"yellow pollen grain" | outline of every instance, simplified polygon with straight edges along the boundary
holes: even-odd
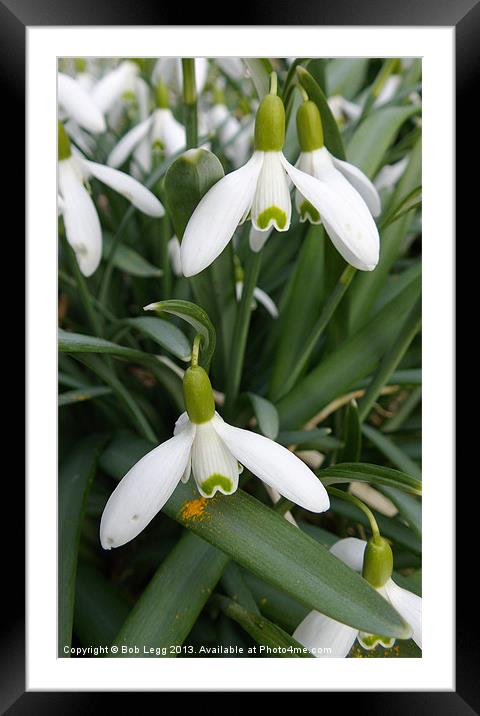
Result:
[[[196,499],[185,502],[181,509],[181,516],[184,520],[197,521],[201,520],[204,516],[208,501],[206,498],[202,497],[197,499]]]

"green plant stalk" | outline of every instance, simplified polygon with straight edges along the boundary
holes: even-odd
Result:
[[[354,505],[360,509],[365,514],[368,519],[374,540],[378,540],[381,536],[378,524],[371,510],[360,500],[351,494],[333,487],[327,486],[326,488],[328,493]]]
[[[65,242],[67,246],[70,260],[75,279],[75,281],[85,312],[88,321],[91,329],[96,336],[101,336],[101,326],[98,314],[95,309],[93,304],[93,300],[87,285],[85,278],[81,272],[79,267],[73,250],[68,242]]]
[[[377,371],[367,389],[363,397],[359,400],[358,413],[360,422],[364,421],[368,415],[376,399],[405,354],[412,341],[419,330],[421,324],[420,299],[412,309],[394,343],[384,356]]]
[[[160,240],[161,262],[163,272],[162,281],[163,296],[166,300],[171,296],[172,284],[172,278],[170,262],[168,249],[168,245],[170,238],[170,221],[166,212],[165,214],[160,220]]]
[[[251,260],[245,274],[245,280],[243,286],[240,304],[237,314],[233,334],[230,368],[226,382],[225,415],[230,418],[239,392],[242,372],[253,301],[253,292],[257,284],[262,258],[262,251],[251,254]]]
[[[192,58],[182,58],[183,82],[183,91],[184,111],[186,134],[186,145],[188,149],[197,147],[198,143],[197,103],[197,99],[195,75],[195,60]]]
[[[333,290],[323,308],[317,323],[313,328],[310,339],[306,345],[301,356],[293,367],[291,372],[288,378],[285,382],[281,393],[275,398],[278,400],[288,393],[295,384],[305,367],[322,334],[324,332],[353,279],[356,274],[357,270],[351,266],[347,265]]]

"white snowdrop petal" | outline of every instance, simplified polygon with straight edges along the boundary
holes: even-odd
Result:
[[[58,175],[59,189],[61,196],[61,208],[63,216],[66,238],[74,250],[81,271],[87,277],[93,274],[101,261],[102,249],[102,236],[100,223],[96,209],[89,194],[83,185],[75,166],[75,158],[59,161]]]
[[[277,443],[259,434],[228,425],[217,413],[212,420],[215,429],[236,459],[254,474],[266,483],[273,487],[283,496],[301,506],[313,512],[323,512],[329,508],[329,500],[328,495],[323,485],[313,472],[293,453]]]
[[[358,634],[358,630],[346,625],[340,623],[315,611],[311,611],[305,618],[296,629],[292,636],[300,643],[309,649],[316,658],[345,658],[350,651]]]
[[[186,146],[186,135],[184,126],[175,119],[170,109],[165,108],[155,110],[153,117],[153,122],[151,136],[151,142],[153,146],[159,141],[164,148],[166,156],[170,156],[177,153]]]
[[[334,165],[357,191],[361,195],[373,217],[377,217],[381,212],[381,201],[377,189],[367,176],[357,167],[345,161],[339,159],[330,155]]]
[[[148,118],[131,129],[123,136],[110,153],[107,160],[107,164],[114,168],[121,166],[131,154],[135,148],[147,135],[152,123],[152,117],[148,117]]]
[[[93,99],[102,112],[105,113],[111,110],[116,100],[120,98],[125,91],[129,90],[133,90],[135,77],[138,72],[138,69],[135,64],[129,61],[124,61],[116,68],[107,74],[93,87],[91,95]]]
[[[262,304],[267,311],[274,319],[278,318],[278,308],[274,302],[267,293],[260,288],[255,286],[253,293],[253,297],[261,304]]]
[[[251,211],[251,218],[253,227],[260,231],[267,231],[271,226],[280,231],[287,231],[290,225],[291,213],[291,203],[286,174],[281,161],[281,152],[274,152],[270,151],[264,153],[264,160],[258,180]]]
[[[363,568],[363,560],[367,541],[352,537],[348,537],[340,540],[330,547],[330,552],[352,569],[357,572],[361,573]]]
[[[74,120],[82,127],[93,133],[100,133],[106,131],[106,123],[103,114],[91,96],[87,91],[78,81],[67,75],[62,73],[58,73],[58,102],[70,118]]]
[[[205,497],[213,497],[217,491],[227,495],[231,494],[237,490],[239,470],[237,461],[217,433],[211,421],[196,426],[196,434],[192,449],[192,472],[200,494]]]
[[[144,213],[154,217],[160,217],[164,215],[164,208],[158,199],[145,187],[137,180],[125,173],[113,168],[89,161],[83,159],[83,162],[92,175],[125,197],[137,208]]]
[[[149,523],[168,500],[186,470],[195,434],[195,427],[191,423],[187,428],[151,451],[135,464],[120,482],[110,497],[103,512],[100,527],[100,538],[103,549],[108,549],[121,546],[136,537]]]
[[[263,153],[255,152],[247,164],[219,180],[203,197],[194,211],[187,225],[181,244],[181,258],[182,268],[185,276],[193,276],[211,264],[223,250],[233,235],[239,223],[251,205],[258,175],[263,161]]]
[[[252,223],[249,234],[249,242],[251,250],[255,252],[259,252],[263,247],[270,236],[273,230],[273,225],[266,231],[260,231],[255,228]]]
[[[399,586],[391,579],[384,585],[384,589],[389,600],[395,608],[412,629],[412,638],[419,647],[422,648],[422,598],[415,594]]]
[[[173,236],[168,243],[168,252],[169,258],[173,271],[176,276],[183,276],[181,261],[180,243],[177,237]]]

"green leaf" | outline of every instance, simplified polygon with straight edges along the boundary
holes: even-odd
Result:
[[[112,391],[109,387],[103,386],[94,386],[92,387],[87,387],[64,392],[58,395],[58,406],[60,407],[82,402],[112,393]]]
[[[348,145],[346,151],[348,161],[358,167],[371,178],[375,175],[381,165],[385,153],[394,140],[399,130],[405,121],[419,111],[416,106],[407,107],[396,107],[380,108],[368,116],[358,127]]]
[[[261,432],[267,437],[273,440],[277,438],[279,427],[279,419],[277,411],[275,407],[271,402],[260,396],[253,393],[247,393],[250,400]]]
[[[189,362],[191,358],[191,345],[189,341],[179,328],[165,320],[159,318],[147,317],[139,317],[135,318],[125,319],[124,323],[130,325],[159,344],[162,347],[184,362]]]
[[[267,618],[279,625],[289,633],[292,633],[303,619],[308,615],[309,609],[281,591],[249,572],[243,571],[244,577],[250,590],[253,595],[260,610]]]
[[[285,446],[296,445],[302,445],[306,443],[311,443],[317,441],[322,440],[330,435],[332,431],[331,428],[314,428],[316,429],[302,431],[302,430],[283,431],[279,433],[276,441]]]
[[[380,224],[380,228],[382,231],[388,226],[410,211],[420,207],[422,203],[422,187],[421,185],[414,188],[407,196],[400,200],[400,202],[392,208],[383,216]]]
[[[150,304],[145,310],[155,310],[158,314],[166,313],[174,315],[182,319],[191,325],[197,333],[201,334],[203,339],[200,360],[201,365],[208,366],[215,350],[216,336],[215,329],[208,315],[203,309],[192,302],[178,299],[173,299]]]
[[[339,463],[356,463],[360,460],[362,438],[358,407],[356,402],[353,398],[347,406],[343,428],[343,434],[342,438],[343,446],[339,451],[336,460]]]
[[[100,572],[89,564],[79,561],[77,574],[75,604],[74,632],[83,646],[105,646],[110,644],[130,611],[130,606],[111,582]]]
[[[325,144],[329,151],[336,157],[343,160],[345,159],[345,151],[339,129],[336,121],[331,111],[326,97],[324,93],[310,73],[303,66],[298,66],[296,70],[300,83],[307,93],[309,98],[317,105],[321,117]]]
[[[221,580],[221,584],[226,593],[236,602],[240,604],[251,612],[260,613],[254,598],[249,588],[244,579],[244,574],[235,563],[230,561],[225,571]]]
[[[132,276],[147,278],[148,277],[159,277],[163,275],[163,271],[150,263],[132,248],[123,244],[119,244],[115,252],[113,259],[113,265],[118,269]],[[113,238],[108,232],[104,232],[102,250],[104,259],[108,259],[113,246]]]
[[[357,382],[374,370],[384,354],[392,344],[396,337],[398,329],[398,321],[411,309],[419,294],[421,286],[419,277],[414,285],[403,291],[397,296],[352,337],[342,343],[338,349],[327,355],[323,361],[307,375],[285,396],[280,400],[277,406],[280,417],[281,428],[290,428],[304,424],[314,416],[331,401],[346,392]]]
[[[290,636],[282,629],[254,611],[250,611],[232,600],[216,594],[212,602],[221,609],[224,614],[236,622],[260,645],[259,654],[279,658],[288,658],[292,657],[305,658],[314,658],[312,654],[302,645]]]
[[[64,647],[70,646],[72,636],[78,551],[83,522],[89,491],[94,477],[96,462],[106,437],[98,435],[91,435],[78,442],[59,470],[58,499],[58,653],[58,657],[65,657]]]
[[[371,426],[364,424],[362,427],[362,432],[375,446],[391,462],[398,468],[403,471],[414,476],[417,480],[421,480],[421,471],[417,464],[412,460],[389,438]]]
[[[60,352],[71,353],[104,353],[135,361],[144,361],[150,357],[141,351],[120,345],[97,337],[69,332],[60,329],[58,333],[59,338],[58,341]]]
[[[369,62],[369,58],[334,58],[327,64],[327,82],[328,96],[340,95],[348,99],[353,99],[361,89],[365,81]]]
[[[181,241],[188,222],[193,212],[202,198],[214,184],[218,182],[224,175],[223,167],[219,159],[210,150],[200,149],[191,149],[180,156],[170,165],[165,176],[165,196],[176,235]]]
[[[191,533],[186,532],[159,568],[120,629],[113,642],[119,649],[117,657],[151,658],[176,656],[175,648],[183,643],[219,579],[228,561],[228,557]],[[139,648],[139,653],[122,653],[122,647],[131,648]]]
[[[397,488],[405,492],[421,495],[422,491],[422,485],[421,481],[404,472],[392,468],[366,463],[354,462],[356,463],[340,463],[333,466],[320,470],[318,474],[321,480],[324,485],[331,485],[339,483],[348,483],[357,481],[370,483],[371,484]]]
[[[411,495],[405,494],[394,487],[383,486],[380,491],[390,499],[397,508],[400,514],[410,526],[420,539],[422,535],[422,508],[421,501]]]

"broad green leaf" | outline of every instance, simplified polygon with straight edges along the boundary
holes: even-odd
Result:
[[[346,392],[357,382],[373,371],[396,337],[398,321],[412,308],[420,292],[420,279],[415,285],[401,293],[368,322],[366,326],[340,345],[338,349],[331,353],[284,397],[280,401],[277,406],[279,412],[281,427],[285,429],[299,426],[307,422],[331,401]]]
[[[200,307],[189,301],[175,299],[153,303],[146,307],[145,310],[154,310],[159,314],[166,313],[174,315],[182,319],[191,325],[197,333],[202,334],[202,348],[200,354],[200,363],[204,366],[208,366],[215,349],[216,337],[215,329],[206,312]]]
[[[419,111],[416,106],[407,107],[396,107],[380,108],[368,116],[358,127],[348,145],[346,151],[348,161],[361,169],[370,178],[374,177],[381,165],[385,153],[394,140],[400,128],[406,120]]]
[[[336,462],[341,463],[356,463],[360,460],[362,438],[358,407],[356,402],[353,398],[347,406],[344,419],[342,440],[343,446],[336,456]]]
[[[281,591],[249,572],[243,571],[244,578],[262,614],[272,621],[279,625],[289,633],[292,633],[303,619],[308,615],[309,609]]]
[[[163,271],[150,263],[132,248],[124,244],[119,244],[115,251],[113,263],[116,268],[130,275],[138,277],[159,277],[163,275]],[[104,260],[108,258],[113,245],[113,240],[111,234],[105,232],[103,236],[103,245],[102,247]]]
[[[248,396],[252,405],[258,424],[258,426],[263,435],[273,440],[277,438],[279,427],[279,419],[277,411],[275,407],[271,402],[260,396],[253,393],[247,393]]]
[[[162,347],[184,362],[189,362],[191,358],[191,345],[189,341],[178,327],[160,318],[146,317],[125,319],[125,323],[135,328],[145,335],[152,339]]]
[[[119,649],[117,657],[151,658],[176,656],[175,648],[184,642],[203,607],[217,583],[228,561],[228,557],[191,533],[186,532],[161,565],[123,624],[113,642]],[[134,648],[137,645],[139,653],[122,653],[122,648]]]
[[[383,231],[386,227],[394,222],[408,212],[421,206],[422,202],[422,186],[420,185],[414,189],[396,205],[383,216],[381,221],[380,228]]]
[[[277,438],[277,442],[285,446],[296,445],[301,445],[323,439],[331,435],[331,428],[314,428],[316,429],[301,431],[303,430],[281,431]]]
[[[230,599],[216,594],[213,603],[221,609],[224,614],[239,624],[259,645],[258,653],[266,657],[285,658],[295,657],[300,658],[314,658],[310,652],[292,637],[288,635],[285,631],[256,612],[247,610],[246,608]]]
[[[86,401],[112,393],[112,391],[109,387],[103,386],[97,386],[87,387],[64,392],[59,394],[58,399],[58,406],[60,407]]]
[[[144,361],[150,357],[141,351],[117,344],[97,337],[69,332],[60,329],[58,335],[59,351],[67,353],[103,353],[135,361]]]
[[[234,562],[230,561],[224,572],[221,581],[222,587],[230,598],[252,612],[260,613],[254,598],[244,578],[244,574]]]
[[[269,92],[270,78],[270,74],[273,69],[270,61],[266,58],[242,58],[247,68],[260,100]]]
[[[93,434],[78,442],[59,470],[58,489],[58,653],[58,657],[65,657],[64,647],[68,647],[71,643],[73,622],[78,551],[84,516],[89,492],[94,476],[97,459],[105,440],[105,436]]]
[[[280,312],[278,336],[271,375],[269,396],[272,400],[276,400],[283,394],[285,382],[291,371],[295,361],[308,339],[321,309],[325,291],[324,249],[326,238],[323,227],[312,225],[308,230],[300,249],[293,273],[292,281],[288,294],[288,300]]]
[[[415,532],[420,539],[422,535],[422,508],[421,501],[411,495],[405,494],[394,487],[383,486],[379,489],[383,494],[389,498],[397,508],[400,514]]]
[[[362,429],[364,434],[375,446],[383,455],[399,469],[413,476],[418,480],[421,480],[421,471],[418,465],[412,460],[389,438],[376,429],[369,425],[363,424]]]
[[[93,646],[105,646],[110,644],[128,615],[131,607],[111,582],[100,572],[89,564],[79,561],[77,573],[75,604],[74,632],[84,647]]]
[[[364,84],[367,72],[369,62],[369,58],[334,58],[327,64],[327,80],[328,96],[336,95],[340,95],[348,99],[353,99],[361,89]]]
[[[200,148],[198,149],[190,149],[175,160],[168,169],[165,176],[165,190],[166,202],[169,209],[176,236],[181,240],[190,217],[200,201],[210,188],[224,176],[223,168],[219,159],[207,149]]]
[[[325,146],[336,157],[340,159],[345,159],[345,151],[339,129],[336,121],[330,109],[326,96],[318,84],[309,72],[304,67],[298,66],[296,70],[299,81],[307,93],[309,98],[317,105],[321,117],[323,129]]]
[[[340,463],[330,467],[320,470],[318,474],[324,485],[331,485],[341,483],[348,483],[357,481],[364,482],[374,485],[378,485],[397,488],[402,491],[420,495],[422,492],[422,485],[421,481],[405,473],[398,470],[382,466],[365,463],[355,462],[357,463]]]

